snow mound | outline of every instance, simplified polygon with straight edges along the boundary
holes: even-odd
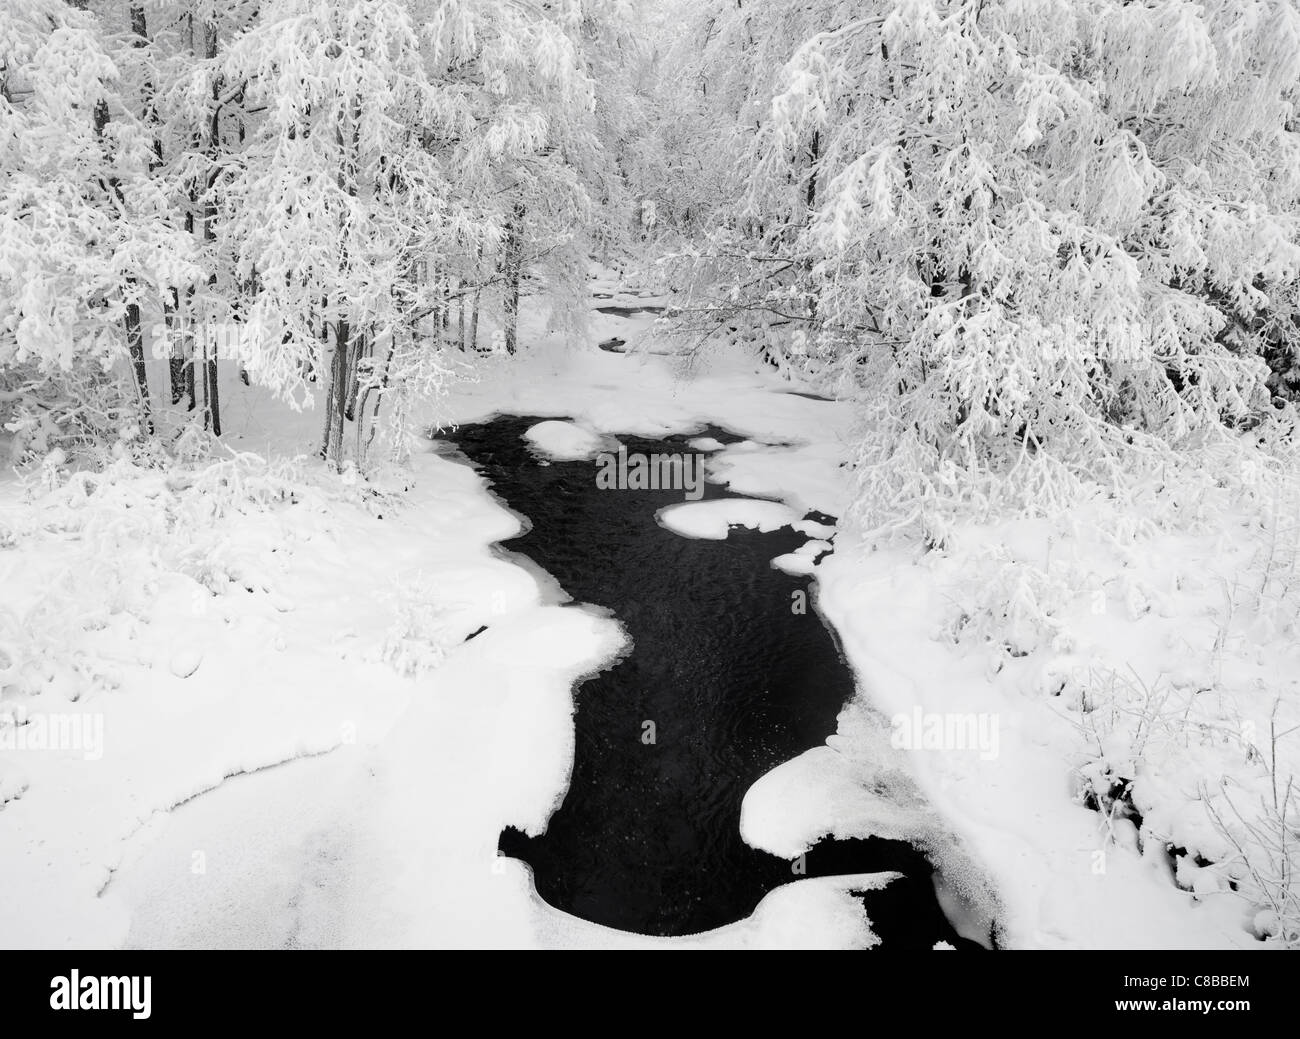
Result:
[[[547,420],[533,426],[523,435],[536,451],[555,460],[579,460],[592,457],[605,447],[605,440],[600,435],[574,423],[556,420]]]
[[[169,669],[176,678],[188,678],[197,671],[203,659],[202,651],[191,649],[182,649],[171,656],[169,663]]]
[[[791,553],[784,554],[773,559],[772,565],[786,573],[795,576],[811,574],[815,568],[818,557],[824,552],[830,552],[832,548],[831,543],[821,540],[810,540]]]
[[[815,747],[766,773],[748,790],[742,803],[740,828],[743,840],[750,846],[783,858],[794,858],[804,853],[824,837],[878,837],[901,840],[925,839],[932,824],[914,791],[908,789],[906,778],[883,770],[872,773],[865,764],[849,759],[828,745]],[[871,784],[862,783],[863,776],[870,774]]]
[[[754,499],[726,498],[669,506],[659,511],[656,517],[662,526],[683,536],[705,539],[722,540],[727,537],[732,526],[741,526],[766,532],[787,526],[799,519],[799,514],[782,503]]]

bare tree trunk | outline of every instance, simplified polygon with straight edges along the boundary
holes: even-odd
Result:
[[[464,279],[460,277],[457,281],[457,342],[462,353],[465,349],[466,318],[466,311],[464,289]]]
[[[469,349],[476,352],[478,348],[478,329],[482,290],[481,279],[483,252],[481,244],[478,249],[475,275],[477,282],[473,297],[472,314],[470,328],[470,336]]]
[[[138,303],[132,302],[127,305],[124,321],[129,354],[134,372],[142,418],[146,433],[152,434],[153,429],[141,324],[141,311]],[[134,284],[134,279],[130,279],[129,284]]]
[[[328,316],[328,297],[322,297],[321,302],[320,355],[320,365],[313,364],[312,380],[317,381],[317,370],[324,371],[327,366],[326,359],[329,354],[330,323]],[[325,423],[320,451],[320,457],[327,460],[333,421],[335,384],[331,380],[327,389],[327,396],[325,410]]]
[[[181,346],[183,357],[183,371],[185,388],[189,398],[188,410],[193,411],[198,407],[195,355],[194,314],[194,289],[192,285],[185,288],[184,307],[180,315],[181,331]],[[188,213],[186,218],[188,229],[192,231],[192,221]]]
[[[216,217],[215,186],[218,173],[216,165],[220,144],[220,111],[218,104],[222,90],[223,76],[213,75],[211,90],[213,105],[209,120],[206,154],[209,161],[209,170],[206,182],[204,214],[204,241],[210,244],[215,240],[215,221]],[[214,435],[221,436],[221,422],[218,383],[218,361],[215,341],[211,335],[204,335],[204,380],[205,426],[209,425]],[[218,28],[215,22],[205,22],[203,28],[206,59],[216,59],[218,45]],[[208,278],[210,288],[216,285],[215,268]]]
[[[476,352],[478,348],[478,332],[481,298],[482,288],[477,286],[474,294],[469,336],[469,349]]]
[[[397,330],[395,328],[390,339],[390,347],[385,359],[378,386],[379,394],[369,424],[369,433],[363,445],[361,438],[363,430],[366,426],[365,419],[365,410],[369,397],[376,386],[373,379],[363,393],[360,401],[356,431],[358,464],[362,463],[369,455],[369,451],[377,433],[377,422],[379,414],[389,382],[392,362],[395,352]]]
[[[521,203],[515,203],[511,220],[507,227],[503,269],[505,284],[504,312],[505,322],[505,343],[507,354],[514,355],[517,349],[518,317],[522,260],[523,225],[525,210]]]
[[[255,265],[244,293],[245,298],[251,307],[252,302],[261,291],[261,280]],[[239,377],[244,386],[251,386],[250,375],[241,357],[239,372]],[[246,136],[246,127],[242,114],[238,121],[238,142],[242,150]],[[242,87],[238,98],[240,105],[244,102]],[[246,317],[246,313],[240,316]]]
[[[349,357],[351,345],[349,321],[341,318],[336,324],[337,334],[332,375],[332,393],[334,406],[331,412],[332,418],[332,429],[326,458],[332,457],[337,470],[342,471],[343,455],[343,434],[347,410],[349,371]]]
[[[350,370],[350,380],[348,400],[346,408],[346,418],[350,421],[355,421],[356,415],[356,406],[360,385],[361,378],[362,360],[366,357],[369,346],[369,337],[364,334],[359,334],[353,337],[353,346],[351,351]]]
[[[124,318],[126,329],[128,350],[133,366],[143,414],[148,433],[153,431],[150,413],[150,403],[143,345],[141,312],[138,302],[129,303]],[[145,47],[148,43],[147,28],[143,6],[138,3],[132,3],[129,12],[132,31],[135,37],[133,47]],[[157,123],[153,102],[153,85],[147,78],[142,86],[146,117],[152,125]],[[155,157],[150,164],[153,169],[161,162],[161,140],[156,134],[153,142]]]
[[[320,452],[320,457],[328,462],[330,454],[330,449],[334,423],[335,405],[335,398],[337,386],[332,377],[328,387],[325,411],[325,421]],[[325,338],[328,344],[328,322],[327,322]]]
[[[183,393],[189,396],[188,411],[194,411],[198,408],[194,327],[194,288],[192,284],[185,287],[183,298],[177,293],[177,319],[180,325],[179,346],[180,355],[179,364],[174,364],[173,373],[180,369]],[[198,205],[198,192],[194,178],[187,179],[187,205],[183,221],[184,231],[192,236],[195,232],[195,217]],[[192,11],[187,11],[183,17],[189,51],[192,55],[197,53],[194,44],[194,16]],[[200,135],[196,130],[192,136],[193,147],[197,150],[200,142]]]
[[[817,197],[818,162],[821,156],[821,139],[819,131],[814,131],[809,145],[809,177],[806,196],[807,212],[807,220],[810,225],[813,220]],[[818,301],[815,294],[810,294],[807,299],[810,323],[816,324],[818,317]],[[811,275],[812,263],[810,259],[804,262],[805,273]]]
[[[336,470],[341,472],[343,467],[345,422],[352,418],[355,399],[353,395],[353,379],[357,358],[351,338],[352,330],[349,319],[344,315],[351,301],[344,296],[336,299],[340,312],[334,324],[336,338],[332,366],[330,396],[331,407],[327,408],[327,432],[322,452],[327,460],[332,459]],[[356,98],[353,104],[354,116],[349,158],[355,160],[359,150],[360,99]],[[355,197],[357,192],[356,184],[347,180],[348,161],[340,164],[336,174],[337,187]],[[349,270],[350,262],[346,242],[343,247],[340,262],[341,270]],[[335,131],[336,143],[342,153],[345,147],[343,128],[340,124]]]
[[[164,300],[164,313],[169,343],[169,369],[171,400],[172,405],[178,404],[183,399],[187,392],[186,368],[184,354],[176,329],[177,318],[180,308],[180,299],[178,290],[173,287],[170,291],[170,301]],[[191,398],[190,409],[195,406]]]
[[[150,401],[142,339],[140,309],[136,299],[138,283],[134,276],[127,275],[124,279],[128,302],[123,320],[128,352],[134,375],[142,425],[149,434],[153,432]],[[98,141],[102,144],[105,130],[110,118],[107,102],[101,98],[93,110],[93,127]],[[125,203],[120,183],[116,176],[109,176],[108,186],[118,204]],[[86,0],[73,0],[73,6],[80,10],[86,10]]]

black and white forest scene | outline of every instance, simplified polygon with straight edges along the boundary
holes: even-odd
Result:
[[[73,951],[290,950],[855,950],[959,953],[1104,950],[1240,953],[1300,947],[1300,2],[1276,0],[0,0],[0,948]],[[37,996],[54,1010],[143,1009],[138,990],[64,958]],[[1119,961],[1102,997],[1198,998],[1199,980],[1129,979]]]

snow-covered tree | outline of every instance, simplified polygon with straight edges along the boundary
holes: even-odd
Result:
[[[415,300],[412,264],[438,241],[457,214],[448,212],[445,177],[420,138],[421,121],[437,104],[423,72],[419,33],[403,3],[275,1],[262,7],[257,23],[231,41],[221,63],[221,77],[249,117],[242,143],[233,145],[214,184],[215,253],[230,260],[230,298],[236,285],[250,288],[238,315],[247,332],[229,343],[250,378],[300,404],[310,379],[329,373],[323,452],[341,463],[344,425],[355,402],[363,372],[372,370],[376,348],[394,340]]]
[[[63,406],[62,417],[75,414],[80,403],[41,389],[47,380],[65,378],[75,366],[107,368],[125,356],[131,361],[139,417],[147,423],[150,405],[145,369],[143,306],[167,285],[189,283],[199,274],[188,243],[151,171],[152,139],[123,82],[123,67],[131,56],[83,4],[71,5],[58,0],[4,1],[0,8],[0,376],[5,380],[10,424],[29,431],[54,421],[47,412],[55,399]],[[84,371],[74,381],[85,384]]]
[[[434,62],[431,74],[456,103],[456,116],[462,121],[455,136],[447,140],[449,164],[462,172],[461,197],[477,200],[491,233],[471,284],[499,283],[505,348],[514,353],[521,283],[530,270],[546,285],[561,321],[573,315],[563,312],[582,295],[588,241],[608,233],[609,220],[601,217],[620,206],[623,186],[613,163],[615,149],[609,146],[620,121],[612,106],[624,95],[614,74],[618,49],[629,45],[619,20],[630,12],[623,0],[579,0],[533,5],[501,0],[441,0],[427,26]],[[597,102],[594,75],[602,75],[601,102]]]
[[[869,523],[907,522],[954,495],[982,501],[997,482],[1034,500],[1085,478],[1121,485],[1170,448],[1203,444],[1261,420],[1269,410],[1266,356],[1285,373],[1297,345],[1297,199],[1300,159],[1293,106],[1300,81],[1300,12],[1288,0],[1158,0],[1138,5],[1109,0],[910,0],[868,3],[790,2],[710,5],[750,58],[719,74],[730,111],[765,99],[749,146],[741,201],[722,210],[701,268],[720,274],[701,288],[696,306],[717,328],[760,328],[781,362],[811,367],[865,389],[872,420],[863,459]],[[763,67],[790,45],[789,60]]]
[[[473,328],[485,285],[501,303],[507,347],[513,351],[521,277],[545,257],[554,272],[577,269],[571,246],[589,204],[584,172],[599,164],[600,145],[590,133],[591,91],[576,44],[585,19],[580,5],[446,0],[333,0],[274,0],[260,8],[256,24],[232,39],[221,63],[221,78],[237,96],[245,133],[216,178],[218,255],[230,255],[235,282],[254,286],[243,317],[259,334],[246,340],[239,359],[251,378],[299,400],[319,373],[329,372],[330,402],[324,451],[339,462],[345,422],[360,419],[355,408],[392,390],[437,389],[451,371],[446,349],[463,344],[466,298],[474,299]],[[453,307],[459,315],[456,340],[449,335]]]

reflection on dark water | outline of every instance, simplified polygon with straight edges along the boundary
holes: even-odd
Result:
[[[614,305],[595,306],[595,311],[602,314],[624,318],[629,318],[636,315],[648,313],[655,314],[663,313],[666,307],[658,305],[630,306]]]

